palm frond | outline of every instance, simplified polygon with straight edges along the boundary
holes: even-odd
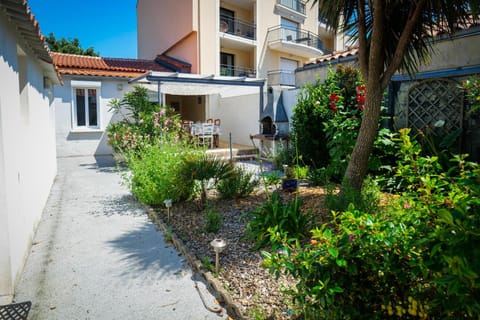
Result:
[[[414,75],[420,65],[429,61],[432,48],[431,44],[434,37],[440,34],[451,34],[466,27],[480,23],[480,0],[428,0],[424,3],[422,13],[414,27],[400,65],[400,69]],[[359,40],[359,3],[364,3],[366,39],[366,43],[362,43],[368,56],[370,45],[376,1],[370,0],[361,1],[355,0],[325,0],[321,1],[312,0],[312,5],[318,3],[319,15],[325,20],[328,27],[336,32],[343,32],[351,36],[355,42]],[[407,22],[411,17],[414,9],[420,1],[416,0],[383,0],[385,11],[383,17],[385,22],[383,30],[383,52],[385,69],[392,61],[400,38]]]

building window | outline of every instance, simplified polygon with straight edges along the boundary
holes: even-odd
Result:
[[[220,8],[220,27],[222,32],[234,33],[235,29],[234,24],[235,26],[235,12],[224,8]]]
[[[234,55],[232,54],[221,52],[220,55],[221,70],[220,74],[223,76],[234,76],[235,74],[235,70]]]
[[[81,88],[77,87],[73,89],[73,128],[91,128],[96,129],[100,128],[99,113],[99,88]]]
[[[289,41],[295,41],[298,37],[298,33],[300,28],[298,23],[282,17],[281,20],[281,25],[283,32],[284,40]]]

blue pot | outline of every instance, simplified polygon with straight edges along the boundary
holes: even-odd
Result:
[[[298,180],[296,179],[283,179],[282,182],[282,189],[291,192],[296,190],[298,185]]]

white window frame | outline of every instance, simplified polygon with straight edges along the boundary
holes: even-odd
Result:
[[[71,111],[72,129],[75,131],[90,131],[101,130],[101,126],[102,122],[101,115],[100,96],[101,82],[97,81],[81,81],[71,80],[71,90],[72,100]],[[81,89],[85,91],[85,102],[86,100],[85,109],[85,126],[78,126],[77,115],[77,111],[76,90]],[[88,89],[96,89],[97,125],[89,125],[88,102]]]

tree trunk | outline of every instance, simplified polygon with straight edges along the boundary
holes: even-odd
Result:
[[[369,157],[372,151],[378,128],[383,92],[379,83],[372,83],[373,81],[369,81],[371,84],[367,84],[367,93],[362,121],[357,140],[351,155],[343,180],[342,191],[347,187],[352,188],[357,191],[361,191],[363,182],[368,170],[368,163]]]

